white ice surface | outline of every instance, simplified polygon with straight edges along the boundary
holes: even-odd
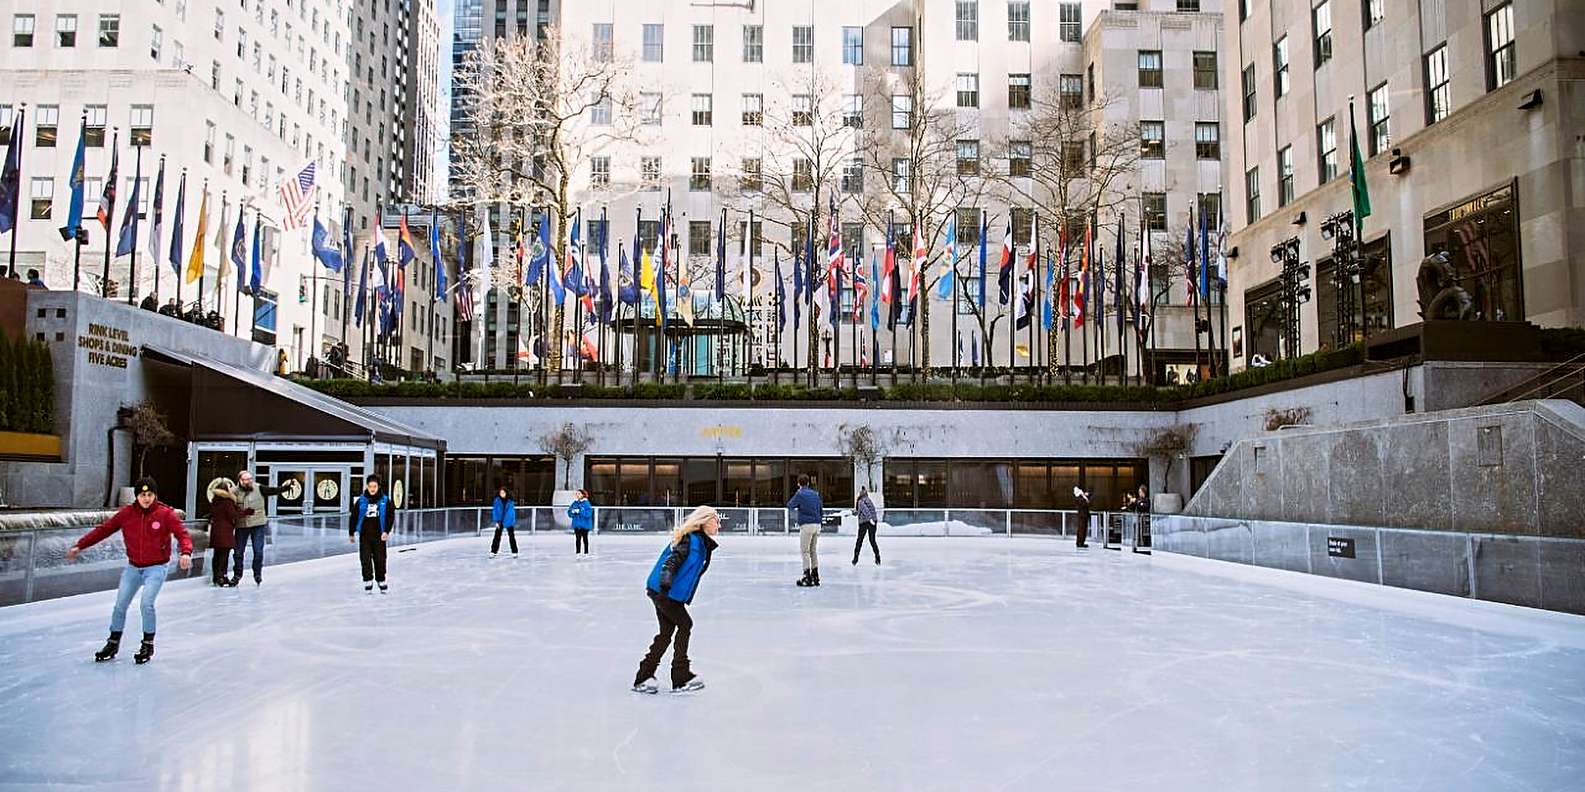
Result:
[[[364,595],[352,555],[266,570],[265,586],[213,591],[197,579],[172,582],[161,597],[158,653],[152,665],[133,666],[139,620],[134,604],[120,658],[94,665],[113,595],[107,592],[0,610],[0,789],[179,790],[1280,790],[1579,790],[1585,787],[1585,619],[1443,597],[1193,561],[1135,556],[1045,539],[884,539],[882,567],[850,566],[847,542],[824,541],[821,589],[798,589],[796,537],[725,537],[694,605],[693,658],[708,688],[695,696],[637,696],[626,689],[656,624],[641,587],[661,537],[596,537],[593,557],[574,558],[570,536],[528,538],[522,559],[487,559],[485,540],[467,538],[391,554],[391,595]]]

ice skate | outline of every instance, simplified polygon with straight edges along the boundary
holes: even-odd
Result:
[[[654,694],[658,693],[658,686],[653,676],[646,679],[635,683],[631,688],[632,692],[646,694]]]
[[[674,694],[686,694],[695,692],[704,689],[705,685],[698,677],[694,677],[687,682],[680,686],[676,686],[670,691]]]
[[[93,655],[96,662],[100,662],[112,660],[118,653],[120,640],[122,632],[111,632],[104,647]]]
[[[373,591],[373,583],[364,583],[364,590],[366,594],[371,594]]]
[[[808,587],[813,585],[809,571],[805,570],[802,577],[794,584],[799,587]]]
[[[151,660],[154,654],[154,634],[150,633],[145,633],[139,649],[134,656],[135,663],[140,665],[146,663]]]
[[[493,559],[498,557],[498,552],[491,552],[489,558]]]
[[[380,593],[384,594],[388,593],[388,585],[382,581],[378,586]]]
[[[820,581],[818,567],[812,570],[810,581],[811,579],[810,585],[814,587],[820,587]]]

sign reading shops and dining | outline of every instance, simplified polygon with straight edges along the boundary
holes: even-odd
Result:
[[[1339,557],[1352,559],[1356,557],[1355,552],[1355,542],[1354,538],[1336,537],[1327,536],[1327,549],[1329,557]]]
[[[139,353],[138,346],[130,342],[129,333],[125,329],[97,323],[89,323],[86,333],[78,336],[77,343],[78,348],[86,350],[89,364],[121,369],[126,369],[131,358],[137,357]]]

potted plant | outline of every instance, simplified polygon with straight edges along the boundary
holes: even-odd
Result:
[[[593,439],[586,430],[569,422],[559,428],[542,435],[539,440],[540,449],[545,453],[552,455],[563,467],[562,486],[555,490],[552,497],[552,516],[555,526],[570,530],[570,519],[566,514],[566,509],[576,498],[576,490],[571,488],[570,475],[573,462],[592,445]]]

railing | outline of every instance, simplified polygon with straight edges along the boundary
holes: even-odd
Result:
[[[1486,406],[1510,403],[1523,400],[1564,399],[1585,405],[1585,353],[1581,353],[1564,362],[1515,384],[1504,388],[1482,399],[1476,406]]]
[[[65,551],[93,526],[78,526],[0,531],[0,606],[114,589],[126,562],[123,543],[114,536],[83,552],[75,563],[65,561]],[[877,532],[883,536],[1027,536],[1074,537],[1078,524],[1076,510],[946,509],[884,509]],[[270,566],[353,553],[358,547],[348,541],[348,516],[344,513],[295,515],[273,518],[268,528],[264,564]],[[464,536],[479,536],[494,530],[489,507],[454,507],[398,511],[389,546],[398,547]],[[595,534],[637,534],[666,532],[681,522],[693,508],[681,506],[595,507]],[[722,507],[724,534],[781,537],[796,533],[797,527],[786,508]],[[1092,511],[1089,537],[1103,546],[1119,545],[1141,549],[1149,547],[1148,514]],[[517,529],[528,534],[569,532],[565,509],[548,506],[526,506],[517,508]],[[172,579],[210,576],[207,525],[202,520],[187,523],[194,542],[194,567],[184,574],[172,568]],[[827,509],[822,531],[826,534],[856,535],[857,521],[851,510]]]

